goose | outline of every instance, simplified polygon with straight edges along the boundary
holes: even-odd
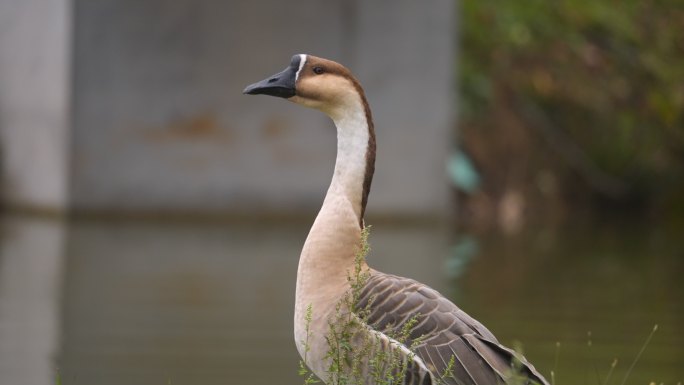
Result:
[[[359,260],[358,255],[364,241],[364,215],[374,172],[376,139],[371,111],[360,83],[347,68],[337,62],[306,54],[297,54],[283,71],[246,87],[242,93],[253,95],[261,94],[283,98],[300,105],[316,109],[328,115],[335,124],[337,132],[337,150],[333,176],[322,205],[306,239],[299,260],[296,284],[294,332],[297,349],[305,363],[317,377],[330,385],[344,382],[334,376],[330,333],[343,320],[353,320],[357,327],[350,342],[352,349],[361,349],[361,341],[377,341],[371,353],[388,360],[397,355],[405,365],[400,372],[394,365],[395,383],[422,385],[442,384],[457,385],[534,384],[548,385],[547,380],[520,354],[502,345],[488,329],[435,290],[414,280],[380,272],[369,267],[364,258]],[[384,382],[370,374],[373,368],[393,366],[389,363],[380,364],[367,356],[356,368],[364,377],[364,385]],[[349,294],[354,282],[349,277],[357,268],[364,272],[364,279],[349,305]],[[340,361],[351,367],[352,361],[346,359]],[[398,338],[396,333],[404,333],[405,338]],[[340,318],[341,311],[350,316]],[[353,370],[347,367],[342,373]],[[384,351],[393,353],[380,355]]]

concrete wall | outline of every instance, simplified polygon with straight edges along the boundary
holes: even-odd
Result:
[[[69,83],[71,5],[69,0],[0,0],[0,140],[1,188],[4,201],[11,205],[29,206],[42,209],[62,208],[68,204],[68,146],[70,135],[68,120],[69,113],[70,81]]]
[[[293,53],[310,53],[338,60],[350,67],[365,86],[375,117],[378,140],[377,170],[368,213],[430,214],[443,212],[447,199],[443,168],[452,120],[455,10],[452,0],[410,1],[335,1],[301,0],[296,3],[273,0],[214,1],[206,0],[74,0],[72,122],[69,188],[72,207],[81,210],[213,212],[315,210],[320,205],[332,172],[335,147],[334,127],[324,115],[272,98],[242,96],[244,86],[285,67]],[[20,176],[26,171],[15,164],[6,166]]]

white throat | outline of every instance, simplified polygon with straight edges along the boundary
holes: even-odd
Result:
[[[361,219],[363,187],[368,165],[366,156],[368,149],[370,136],[368,123],[362,103],[359,99],[354,103],[350,103],[350,107],[338,111],[332,118],[337,128],[337,153],[334,174],[326,198],[343,195],[352,205],[357,216]]]

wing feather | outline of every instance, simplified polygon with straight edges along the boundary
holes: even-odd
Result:
[[[433,383],[449,370],[449,363],[454,356],[450,375],[444,377],[441,382],[446,385],[487,385],[506,384],[513,377],[512,366],[514,362],[520,362],[520,375],[528,379],[529,384],[549,385],[547,381],[522,356],[507,348],[503,347],[489,330],[436,291],[427,286],[407,278],[372,271],[361,292],[355,309],[365,309],[366,317],[361,319],[370,329],[389,337],[400,334],[407,322],[413,319],[406,341],[401,342],[405,349],[411,348],[422,365],[417,372],[406,378],[407,383],[414,383],[419,376],[424,381],[427,375]],[[430,372],[420,374],[420,370]]]
[[[546,384],[544,377],[522,356],[510,349],[500,344],[492,342],[475,335],[468,335],[464,337],[481,355],[490,365],[503,373],[510,368],[514,361],[518,361],[520,375],[522,375],[535,383]]]
[[[435,352],[439,358],[440,362],[438,367],[442,370],[436,375],[440,377],[444,376],[447,383],[449,383],[449,380],[454,380],[458,383],[469,385],[477,385],[476,380],[470,373],[461,360],[455,356],[453,350],[447,345],[447,344],[434,346],[434,348],[428,350]],[[451,373],[445,373],[448,367],[452,356],[454,356],[453,364],[451,369]]]

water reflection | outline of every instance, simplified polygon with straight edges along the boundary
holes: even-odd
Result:
[[[4,218],[0,231],[0,384],[27,385],[53,384],[55,376],[54,356],[58,351],[60,331],[59,312],[59,295],[62,278],[64,231],[64,225],[57,221],[45,221],[28,218]]]
[[[292,339],[294,287],[298,254],[309,227],[308,223],[193,224],[79,221],[68,224],[21,218],[4,218],[0,259],[0,384],[54,384],[58,367],[63,384],[152,384],[301,383],[296,373],[298,358]],[[603,378],[614,356],[621,360],[613,379],[618,380],[655,322],[661,327],[632,375],[631,383],[665,382],[674,384],[684,378],[684,337],[678,328],[684,325],[684,292],[681,288],[684,258],[669,236],[622,229],[613,232],[583,231],[558,233],[532,232],[520,237],[458,237],[452,246],[444,229],[435,226],[379,224],[373,228],[371,264],[384,271],[414,277],[442,291],[491,328],[504,343],[521,340],[528,356],[544,374],[554,367],[555,342],[562,342],[557,368],[559,384],[597,384],[596,376]],[[592,346],[587,348],[587,332],[592,331]],[[460,261],[448,259],[457,254]]]
[[[296,383],[298,358],[293,342],[292,327],[295,279],[298,255],[309,228],[307,222],[295,226],[283,223],[265,224],[201,225],[79,222],[71,225],[68,236],[63,311],[63,344],[59,360],[67,383],[100,384],[149,384],[153,383],[202,384],[247,383],[255,384]],[[374,245],[385,258],[377,261],[380,265],[394,264],[394,271],[428,277],[439,276],[440,252],[434,251],[436,260],[429,264],[419,258],[391,258],[403,252],[417,255],[420,250],[440,249],[434,235],[398,228],[376,232]]]
[[[306,234],[306,229],[287,226],[276,227],[249,225],[239,226],[206,226],[80,222],[72,225],[67,249],[66,284],[64,288],[63,319],[64,342],[60,360],[68,384],[190,384],[271,383],[276,378],[289,384],[297,381],[295,370],[297,363],[291,335],[293,292],[299,242]]]
[[[614,358],[618,358],[618,365],[612,375],[613,383],[620,383],[655,323],[660,327],[630,376],[628,384],[648,384],[652,381],[656,383],[675,384],[684,380],[684,290],[681,283],[684,270],[684,243],[680,236],[648,227],[602,226],[595,224],[560,232],[530,231],[518,237],[489,236],[480,240],[481,252],[459,284],[462,295],[458,302],[491,328],[506,345],[521,340],[528,358],[547,373],[555,367],[557,384],[603,384]],[[560,342],[559,352],[554,344]]]

